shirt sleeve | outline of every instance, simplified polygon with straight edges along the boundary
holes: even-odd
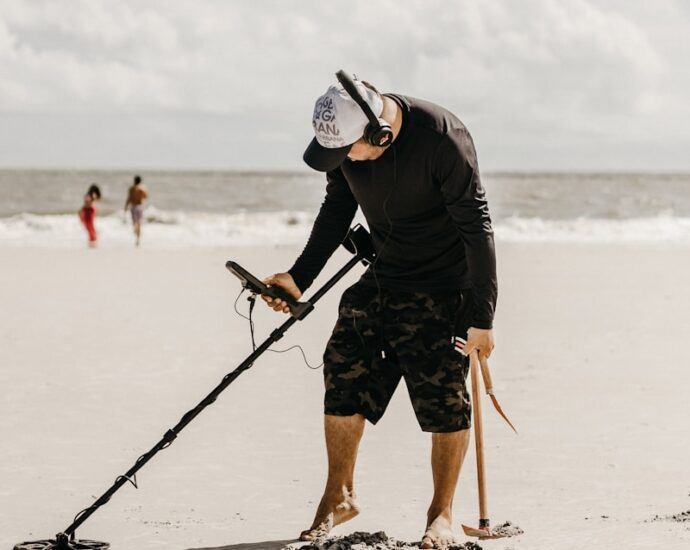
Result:
[[[357,209],[358,205],[340,168],[326,174],[327,180],[326,195],[315,221],[308,241],[303,251],[292,267],[288,270],[299,289],[303,292],[310,286],[321,271],[332,254],[344,240]]]
[[[480,179],[475,149],[470,134],[464,129],[457,129],[449,132],[438,146],[434,162],[435,177],[439,183],[446,207],[454,223],[459,230],[464,244],[468,267],[469,277],[473,290],[473,327],[487,329],[492,328],[497,298],[497,283],[494,235],[486,197]]]

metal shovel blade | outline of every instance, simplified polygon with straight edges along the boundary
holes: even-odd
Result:
[[[462,524],[462,528],[466,536],[471,537],[476,537],[480,539],[480,540],[504,538],[506,535],[501,534],[493,533],[487,528],[478,528],[472,527]]]

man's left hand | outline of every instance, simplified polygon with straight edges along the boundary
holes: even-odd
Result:
[[[477,351],[480,358],[488,358],[490,355],[494,347],[494,338],[492,329],[482,329],[471,327],[468,331],[468,339],[463,351],[467,355],[474,351]]]

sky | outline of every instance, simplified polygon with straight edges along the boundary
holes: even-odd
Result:
[[[472,0],[285,1],[175,0],[0,0],[0,167],[45,168],[306,169],[300,156],[312,136],[311,119],[314,100],[336,81],[334,73],[342,67],[383,90],[428,99],[452,110],[468,127],[473,135],[482,169],[494,171],[690,171],[690,3],[685,0]]]

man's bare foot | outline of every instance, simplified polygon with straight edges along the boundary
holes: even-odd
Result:
[[[354,494],[344,497],[340,496],[341,501],[329,500],[324,496],[317,511],[316,516],[312,525],[309,529],[302,532],[299,538],[302,541],[309,541],[324,537],[330,532],[332,528],[349,520],[358,515],[360,510],[355,498]]]
[[[422,540],[421,548],[426,549],[443,549],[455,543],[455,538],[452,531],[451,520],[443,515],[439,515],[432,521],[428,525]]]

